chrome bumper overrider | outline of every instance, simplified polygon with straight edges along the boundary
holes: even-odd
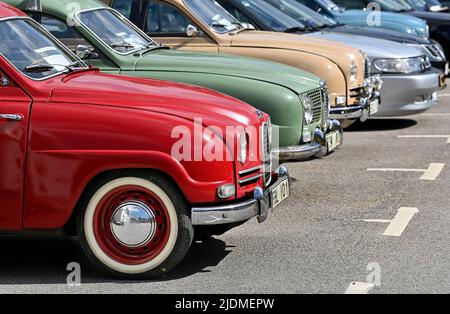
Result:
[[[345,120],[353,120],[360,119],[362,122],[368,119],[370,115],[370,103],[374,100],[380,98],[380,91],[383,85],[383,81],[380,75],[375,75],[365,80],[364,85],[364,93],[360,95],[359,102],[357,105],[352,106],[334,107],[330,108],[330,119]]]
[[[327,134],[335,132],[338,132],[340,139],[341,145],[343,141],[343,128],[338,120],[330,120],[327,124],[327,128],[326,133],[319,129],[315,129],[313,140],[311,143],[301,145],[278,148],[273,150],[274,158],[279,160],[283,162],[288,161],[297,161],[306,160],[316,156],[317,157],[321,157],[330,153],[334,151],[328,149]]]
[[[193,226],[219,225],[244,222],[257,216],[259,222],[265,221],[269,213],[272,208],[270,195],[271,187],[276,185],[287,178],[290,180],[288,169],[281,165],[276,171],[278,175],[278,180],[265,190],[259,187],[255,189],[253,199],[234,204],[212,207],[196,207],[192,208],[192,214],[191,218]]]

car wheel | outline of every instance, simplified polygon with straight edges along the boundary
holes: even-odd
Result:
[[[78,232],[83,250],[90,261],[101,269],[116,276],[128,279],[144,279],[158,277],[170,271],[184,258],[191,246],[193,235],[193,228],[188,211],[188,207],[182,195],[173,184],[160,175],[153,175],[146,177],[123,177],[111,179],[98,185],[85,204],[85,210],[81,211],[78,221]]]

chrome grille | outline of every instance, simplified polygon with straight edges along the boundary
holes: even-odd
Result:
[[[442,51],[438,46],[433,44],[434,45],[424,45],[425,49],[426,49],[430,56],[433,60],[439,59],[440,60],[445,59],[445,56]]]
[[[366,79],[370,77],[370,71],[371,63],[367,58],[365,61],[364,77]]]
[[[264,122],[262,126],[261,142],[262,154],[262,163],[263,161],[262,173],[265,185],[267,186],[270,184],[272,177],[272,156],[271,152],[270,129],[270,123]]]
[[[322,119],[322,112],[324,96],[323,94],[323,90],[319,88],[319,89],[314,90],[307,93],[306,92],[306,96],[310,98],[313,104],[313,123],[320,123]]]

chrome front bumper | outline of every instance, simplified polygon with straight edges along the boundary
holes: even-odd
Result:
[[[259,187],[255,189],[254,196],[252,199],[238,203],[221,206],[209,207],[196,207],[192,208],[192,214],[191,218],[193,226],[205,226],[229,224],[244,222],[256,217],[260,223],[266,220],[272,207],[270,195],[271,187],[275,186],[283,180],[290,179],[288,171],[284,166],[280,166],[276,171],[278,175],[278,180],[265,190]]]
[[[368,119],[370,115],[370,103],[375,100],[380,98],[380,91],[384,83],[383,79],[378,74],[367,79],[364,84],[364,92],[360,96],[359,100],[359,104],[353,106],[333,107],[330,108],[330,118],[340,120],[354,120],[358,119],[364,121]]]
[[[383,117],[402,116],[421,113],[437,105],[438,101],[437,93],[440,89],[440,81],[441,71],[436,68],[426,73],[406,75],[383,75],[382,78],[385,83],[381,90],[382,103],[379,112],[373,117]]]
[[[301,145],[278,148],[273,150],[274,159],[280,160],[280,162],[293,161],[298,161],[307,160],[313,157],[321,157],[326,155],[334,151],[329,149],[328,144],[327,135],[334,132],[338,132],[340,139],[341,145],[343,141],[343,128],[338,120],[330,120],[327,124],[326,133],[319,129],[316,129],[314,133],[313,142]]]

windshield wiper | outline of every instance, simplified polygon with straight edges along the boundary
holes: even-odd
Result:
[[[112,43],[111,46],[113,48],[118,48],[131,49],[135,48],[135,46],[129,43],[123,42],[115,42],[117,43]]]
[[[151,45],[146,46],[140,51],[134,54],[134,56],[137,56],[142,57],[144,54],[158,50],[171,50],[171,48],[167,46],[161,45],[155,45],[151,44]]]
[[[284,32],[286,33],[290,33],[303,32],[307,30],[307,28],[306,27],[302,27],[296,26],[298,27],[293,27],[285,29]]]
[[[53,70],[55,67],[53,65],[47,64],[33,64],[26,67],[25,67],[24,71],[30,73],[38,73],[47,72]]]

